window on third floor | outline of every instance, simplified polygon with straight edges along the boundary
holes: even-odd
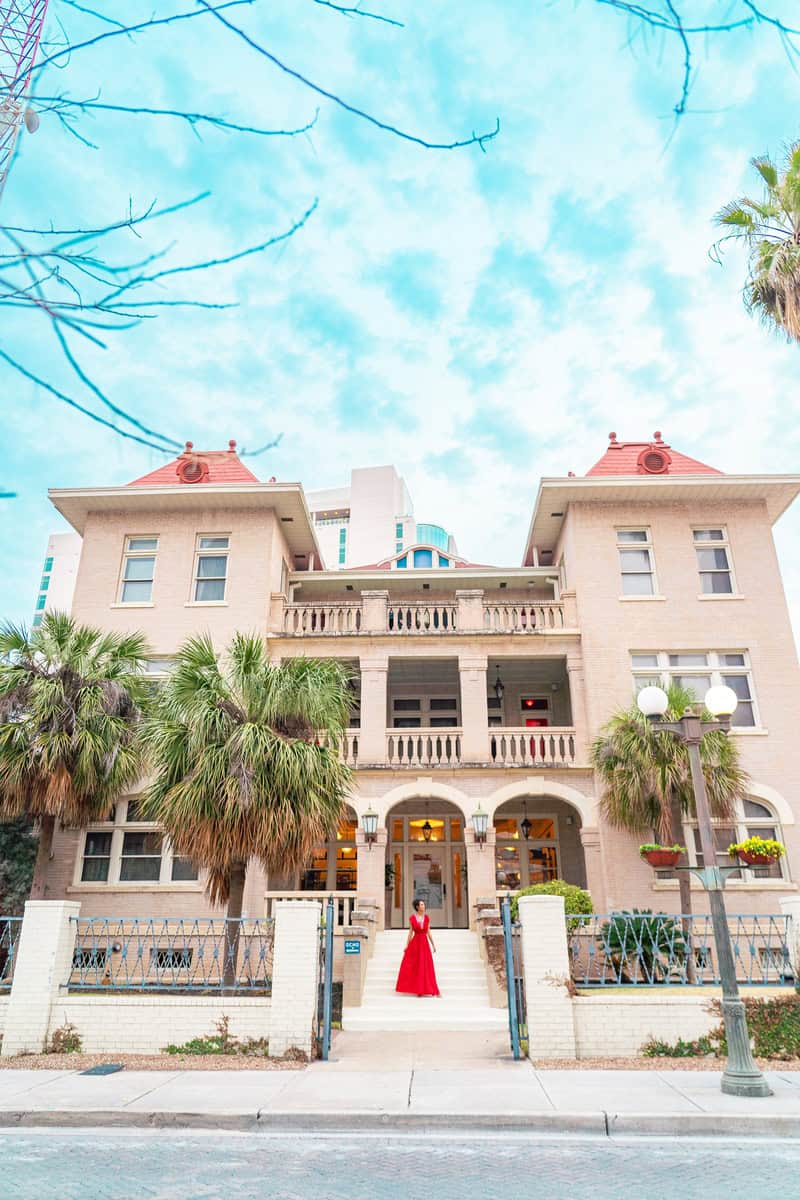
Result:
[[[722,595],[735,593],[727,533],[723,527],[696,529],[692,530],[700,580],[701,591],[703,595]]]
[[[627,596],[648,596],[656,594],[653,554],[650,530],[646,528],[638,529],[618,529],[616,533],[622,584],[622,595]]]
[[[197,541],[194,578],[193,600],[198,603],[214,603],[225,602],[229,545],[230,539],[228,535],[199,535]]]
[[[158,544],[158,536],[128,536],[125,541],[119,598],[121,603],[130,604],[149,604],[152,600],[152,593]]]

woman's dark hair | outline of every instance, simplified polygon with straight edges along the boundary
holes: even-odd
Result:
[[[413,902],[413,906],[414,910],[418,912],[421,904],[423,903],[421,899],[415,899]]]

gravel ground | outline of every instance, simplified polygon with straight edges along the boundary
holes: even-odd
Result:
[[[553,1059],[536,1061],[533,1065],[538,1070],[612,1070],[667,1071],[671,1070],[690,1071],[722,1071],[726,1060],[712,1057],[694,1058],[671,1058],[667,1057],[649,1058],[636,1057],[636,1058]],[[762,1071],[800,1071],[800,1059],[784,1060],[756,1059],[757,1064]]]
[[[36,1069],[80,1071],[105,1063],[120,1063],[132,1070],[178,1071],[204,1070],[220,1071],[253,1070],[273,1071],[303,1069],[307,1063],[298,1060],[226,1055],[168,1055],[162,1054],[146,1055],[70,1053],[72,1054],[21,1055],[10,1058],[0,1058],[0,1069]]]

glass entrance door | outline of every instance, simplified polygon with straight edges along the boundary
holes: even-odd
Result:
[[[446,845],[425,844],[421,846],[410,847],[411,867],[412,900],[424,900],[432,927],[446,927],[449,923],[448,919],[447,870],[449,851]]]

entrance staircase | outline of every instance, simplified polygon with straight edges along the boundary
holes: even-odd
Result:
[[[342,1030],[355,1032],[378,1031],[496,1031],[507,1029],[509,1017],[505,1008],[491,1008],[485,965],[481,957],[476,933],[469,930],[433,930],[437,951],[434,960],[441,998],[398,995],[394,990],[401,959],[407,938],[407,930],[387,930],[377,934],[374,953],[367,966],[361,1007],[344,1007],[342,1015]]]

